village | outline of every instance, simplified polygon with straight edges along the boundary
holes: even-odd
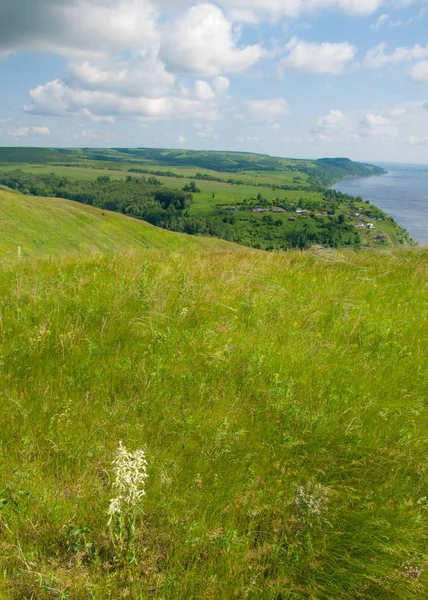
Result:
[[[294,203],[289,203],[288,209],[281,206],[274,205],[268,206],[264,204],[256,206],[243,203],[244,204],[232,205],[218,205],[218,208],[230,212],[250,212],[254,214],[272,213],[281,214],[292,213],[288,218],[289,221],[296,221],[298,216],[305,216],[314,212],[303,208],[298,208]],[[364,220],[364,215],[355,211],[355,213],[344,215],[352,220],[355,227],[367,229],[374,232],[376,230],[374,223]],[[314,213],[318,216],[333,217],[336,213],[325,210]],[[385,235],[380,233],[374,239],[377,241],[385,241],[386,237]],[[374,220],[382,220],[382,217],[373,217]]]

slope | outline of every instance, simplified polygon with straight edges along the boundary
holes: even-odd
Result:
[[[0,597],[10,600],[121,600],[239,600],[421,600],[427,597],[428,486],[426,396],[427,301],[426,294],[428,251],[342,251],[266,253],[243,250],[236,252],[202,252],[190,249],[182,252],[146,251],[140,253],[23,260],[0,267],[0,533]],[[129,529],[130,548],[122,550],[127,537],[117,520],[108,528],[110,500],[118,495],[111,462],[121,439],[130,452],[145,447],[150,471],[135,528]]]
[[[68,200],[26,196],[0,188],[0,256],[16,256],[18,252],[23,255],[43,255],[86,254],[92,252],[110,252],[128,248],[143,249],[147,248],[176,250],[186,247],[205,248],[209,249],[220,248],[234,249],[233,245],[216,238],[206,238],[174,233],[155,227],[142,221]]]

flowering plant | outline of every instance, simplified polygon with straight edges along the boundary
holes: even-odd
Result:
[[[112,462],[115,479],[112,487],[117,491],[117,495],[111,499],[107,513],[109,517],[108,523],[112,540],[118,554],[122,559],[128,559],[135,539],[135,532],[138,515],[141,510],[140,505],[145,495],[145,487],[147,476],[147,463],[144,450],[138,450],[130,453],[120,441],[115,457]]]

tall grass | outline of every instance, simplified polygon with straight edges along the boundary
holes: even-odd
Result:
[[[317,600],[344,599],[418,600],[427,596],[427,367],[427,251],[262,254],[251,252],[187,252],[154,252],[48,260],[25,260],[0,268],[1,397],[0,454],[0,597],[12,600],[57,598],[84,599],[210,599]],[[134,542],[135,561],[118,565],[109,533],[107,511],[114,492],[111,464],[120,439],[130,451],[145,447],[149,468],[143,518],[138,521]]]

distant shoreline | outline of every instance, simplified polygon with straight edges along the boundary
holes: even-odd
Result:
[[[400,164],[384,163],[379,165],[388,171],[382,178],[374,181],[370,178],[362,177],[349,177],[333,184],[331,188],[355,197],[359,196],[382,210],[408,232],[416,244],[428,245],[428,165]]]

